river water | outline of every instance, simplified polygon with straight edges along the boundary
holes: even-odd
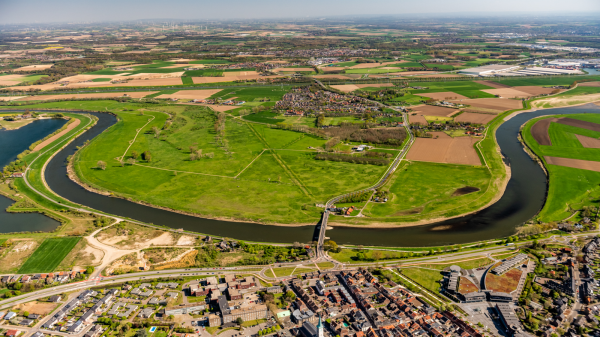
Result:
[[[61,128],[67,121],[60,119],[47,119],[45,120],[38,120],[31,123],[16,130],[0,129],[0,169],[4,168],[6,165],[15,160],[18,154],[28,149],[31,144],[43,138]],[[61,224],[58,221],[37,213],[10,213],[6,212],[6,208],[13,204],[13,201],[3,196],[0,196],[0,233],[7,233],[23,231],[51,231]]]
[[[327,236],[341,244],[359,244],[363,245],[419,247],[449,244],[457,244],[508,236],[515,232],[515,228],[535,216],[544,205],[547,188],[546,176],[540,166],[525,153],[517,137],[521,125],[536,117],[555,114],[600,113],[599,107],[591,104],[585,106],[537,111],[519,114],[504,123],[498,128],[496,136],[502,152],[511,167],[512,175],[505,192],[499,201],[487,208],[474,214],[429,225],[388,229],[373,229],[350,227],[338,227],[327,231]],[[67,199],[105,212],[146,222],[213,235],[230,237],[245,240],[268,242],[308,242],[314,238],[315,226],[291,227],[271,226],[249,223],[222,221],[198,218],[144,206],[121,199],[108,197],[89,192],[73,182],[66,176],[65,159],[88,139],[92,139],[116,122],[116,117],[106,114],[94,113],[99,119],[97,125],[59,152],[48,164],[45,176],[50,188]]]

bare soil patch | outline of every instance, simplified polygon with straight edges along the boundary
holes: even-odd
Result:
[[[419,105],[421,106],[416,106],[411,109],[414,111],[419,112],[427,116],[440,116],[447,117],[455,113],[457,110],[455,109],[443,107],[428,105]]]
[[[593,82],[587,82],[577,84],[580,86],[595,87],[600,87],[600,81],[597,81]]]
[[[195,245],[196,239],[196,237],[188,235],[182,235],[177,241],[176,245],[179,246],[190,246]]]
[[[583,147],[588,148],[600,148],[600,139],[593,138],[576,134],[577,139],[579,140]]]
[[[574,168],[587,170],[600,172],[600,162],[584,160],[555,157],[546,156],[545,159],[547,163],[553,165],[569,167]]]
[[[577,127],[586,129],[598,132],[600,132],[600,124],[569,118],[560,118],[555,122],[562,124]]]
[[[475,83],[477,83],[488,86],[494,88],[498,89],[505,88],[511,88],[511,86],[495,82],[491,81],[475,81]]]
[[[42,302],[32,301],[34,302],[29,302],[17,305],[15,309],[19,309],[23,312],[27,312],[41,315],[46,315],[52,312],[59,304],[50,302]]]
[[[0,101],[8,101],[17,100],[25,97],[27,96],[10,96],[8,97],[0,97]]]
[[[531,133],[533,137],[539,145],[552,146],[551,141],[548,130],[551,123],[556,121],[556,118],[548,118],[537,121],[531,128]]]
[[[503,98],[528,98],[533,95],[528,93],[510,88],[502,88],[500,89],[486,89],[481,91],[483,91],[493,95],[497,95]]]
[[[39,245],[39,241],[29,240],[20,240],[15,242],[13,246],[7,250],[3,251],[3,255],[0,259],[0,272],[15,272],[35,250]]]
[[[157,96],[156,98],[165,99],[205,99],[221,91],[221,89],[207,89],[203,90],[182,90],[172,94],[165,94]]]
[[[419,114],[415,115],[409,115],[409,123],[414,124],[427,125],[428,123],[424,116],[422,115]]]
[[[125,223],[124,225],[118,224],[99,232],[96,236],[99,242],[122,249],[136,249],[149,247],[153,245],[158,246],[172,245],[175,241],[171,233],[147,227],[135,225],[130,223]]]
[[[331,85],[332,88],[339,90],[346,93],[354,91],[359,89],[359,87],[355,85]]]
[[[590,94],[586,95],[563,96],[555,97],[551,97],[532,102],[532,107],[543,107],[547,105],[552,108],[559,107],[563,107],[582,104],[586,103],[590,103],[600,101],[600,94]]]
[[[416,94],[414,95],[427,97],[438,100],[451,100],[468,99],[468,97],[452,92],[439,92],[435,93],[428,93]]]
[[[27,72],[32,71],[36,71],[48,69],[52,67],[54,65],[52,64],[45,64],[43,65],[33,65],[21,67],[14,70],[15,71],[23,71]]]
[[[488,109],[499,110],[503,111],[522,108],[522,102],[519,100],[508,99],[502,98],[482,98],[478,99],[473,99],[469,100],[457,101],[457,103],[467,104],[473,107],[476,107]]]
[[[468,112],[463,112],[463,113],[456,117],[455,116],[455,121],[458,122],[467,122],[477,124],[486,124],[488,123],[495,118],[495,115],[491,114],[472,113]]]
[[[33,152],[38,151],[42,149],[53,142],[61,137],[75,128],[80,124],[80,120],[76,118],[73,122],[68,125],[66,129],[53,136],[39,144],[33,149]]]
[[[437,139],[427,138],[417,138],[406,157],[409,160],[444,163],[448,163],[470,165],[481,165],[479,157],[474,148],[474,144],[479,140],[471,137],[458,137],[452,138],[444,134],[446,137],[441,136]]]
[[[485,282],[487,291],[488,290],[499,292],[510,293],[516,290],[522,273],[522,270],[515,268],[510,270],[502,275],[496,275],[491,273],[487,273]]]
[[[544,94],[550,94],[557,89],[550,88],[546,88],[535,86],[517,86],[512,88],[529,94],[533,96],[536,96]]]

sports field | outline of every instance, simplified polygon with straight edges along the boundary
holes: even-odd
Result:
[[[589,145],[600,138],[600,131],[592,130],[600,128],[600,114],[582,114],[580,115],[555,116],[539,119],[535,119],[527,123],[522,132],[523,138],[528,146],[542,159],[549,174],[549,186],[548,197],[544,206],[538,216],[539,220],[546,222],[562,220],[577,212],[575,220],[581,217],[584,206],[597,206],[597,201],[600,196],[600,172],[592,170],[594,164],[600,165],[600,149]]]
[[[55,270],[55,269],[68,254],[79,241],[81,237],[64,237],[62,238],[49,238],[43,241],[42,243],[20,268],[18,272],[24,274],[51,272]]]

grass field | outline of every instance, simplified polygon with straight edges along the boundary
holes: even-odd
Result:
[[[547,200],[537,217],[541,221],[547,222],[554,221],[559,221],[568,217],[576,210],[580,210],[585,206],[597,206],[597,201],[600,196],[600,172],[553,165],[549,165],[543,161],[549,173],[549,187]],[[531,127],[540,119],[532,119],[524,128],[522,132],[523,138],[528,146],[541,158],[548,156],[598,161],[600,157],[600,149],[584,148],[576,138],[575,134],[596,138],[600,138],[600,132],[596,132],[585,129],[554,123],[549,126],[549,134],[553,146],[540,146],[531,135]],[[600,114],[582,114],[580,115],[569,115],[565,117],[583,120],[600,124]]]
[[[48,272],[52,272],[68,254],[79,241],[80,237],[66,237],[62,238],[50,238],[45,240],[26,261],[17,272],[25,274]]]
[[[416,282],[423,287],[431,291],[435,294],[439,293],[440,287],[440,281],[442,280],[443,276],[440,271],[436,270],[432,270],[423,268],[402,268],[401,273]]]
[[[365,68],[363,69],[347,69],[346,68],[345,73],[350,74],[377,74],[396,73],[401,72],[405,71],[405,70],[401,68],[395,69],[391,69],[371,68]]]

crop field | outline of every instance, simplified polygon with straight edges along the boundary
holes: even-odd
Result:
[[[406,159],[410,160],[430,162],[460,164],[477,166],[481,164],[480,158],[474,148],[475,143],[480,139],[471,137],[457,137],[453,138],[442,132],[432,132],[434,138],[417,138],[407,155]]]
[[[25,274],[48,272],[52,272],[78,243],[81,238],[77,237],[65,237],[61,238],[49,238],[43,241],[42,243],[20,268],[18,272]]]
[[[346,69],[345,72],[347,74],[380,74],[393,73],[397,73],[405,71],[405,70],[401,68],[387,67],[383,67],[381,68],[368,68],[350,69]]]
[[[471,98],[491,98],[495,96],[481,90],[486,89],[493,89],[493,87],[473,81],[449,81],[446,82],[409,83],[409,86],[415,86],[426,87],[429,89],[408,90],[413,94],[421,94],[441,92],[449,92]]]
[[[593,140],[600,138],[600,132],[576,126],[563,124],[558,122],[561,116],[554,116],[549,118],[535,119],[526,124],[522,132],[524,140],[527,144],[544,162],[549,174],[549,186],[548,197],[543,209],[538,215],[538,219],[546,222],[559,221],[568,217],[576,210],[580,210],[585,206],[596,205],[596,201],[600,194],[600,172],[591,169],[594,164],[600,165],[600,149],[592,147],[587,147],[582,143],[581,139],[591,138]],[[570,120],[595,123],[600,127],[600,114],[581,114],[564,116]],[[540,138],[544,134],[534,136],[535,130],[541,123],[547,131],[545,138]],[[574,123],[568,123],[590,127],[585,123]],[[577,160],[590,162],[578,162]]]

